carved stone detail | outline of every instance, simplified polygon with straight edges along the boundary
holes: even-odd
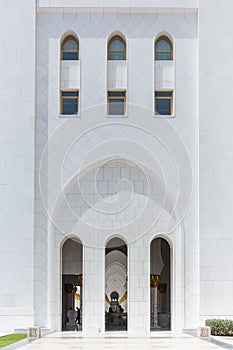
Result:
[[[209,338],[210,336],[211,331],[209,326],[205,326],[201,327],[198,327],[197,336],[200,338]]]
[[[41,337],[41,327],[36,326],[34,327],[28,327],[28,338],[31,339],[36,339]]]

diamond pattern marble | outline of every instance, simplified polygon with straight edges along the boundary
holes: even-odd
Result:
[[[136,335],[134,336],[128,336],[123,333],[117,335],[115,334],[107,334],[103,336],[85,337],[75,333],[56,333],[40,339],[20,348],[22,350],[42,350],[47,349],[54,350],[67,349],[65,350],[74,349],[93,350],[93,348],[100,350],[114,349],[115,350],[149,350],[153,349],[162,350],[173,350],[177,349],[182,350],[214,350],[221,349],[221,347],[187,335],[182,335],[176,336],[169,334],[161,333],[154,336],[142,337]]]

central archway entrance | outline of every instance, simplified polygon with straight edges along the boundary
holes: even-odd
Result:
[[[117,237],[113,238],[107,243],[105,251],[105,331],[123,331],[127,330],[127,246],[123,240]]]

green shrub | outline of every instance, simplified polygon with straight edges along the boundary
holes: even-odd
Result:
[[[208,326],[210,326],[211,330],[211,335],[220,336],[233,336],[233,320],[212,319],[211,319],[209,319],[205,321],[205,325]]]

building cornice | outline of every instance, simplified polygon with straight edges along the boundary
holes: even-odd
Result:
[[[198,5],[198,0],[147,0],[145,1],[139,0],[72,0],[37,0],[37,12],[49,12],[94,13],[197,13]]]
[[[73,8],[63,7],[38,7],[37,10],[38,13],[78,13],[83,14],[87,13],[87,14],[91,13],[102,14],[114,13],[121,14],[127,13],[134,14],[144,14],[148,13],[155,14],[195,14],[199,11],[198,10],[197,8],[125,8],[127,7],[122,8],[118,7],[119,8],[93,8],[95,7],[87,8],[89,7],[83,8],[77,8],[71,7]]]

